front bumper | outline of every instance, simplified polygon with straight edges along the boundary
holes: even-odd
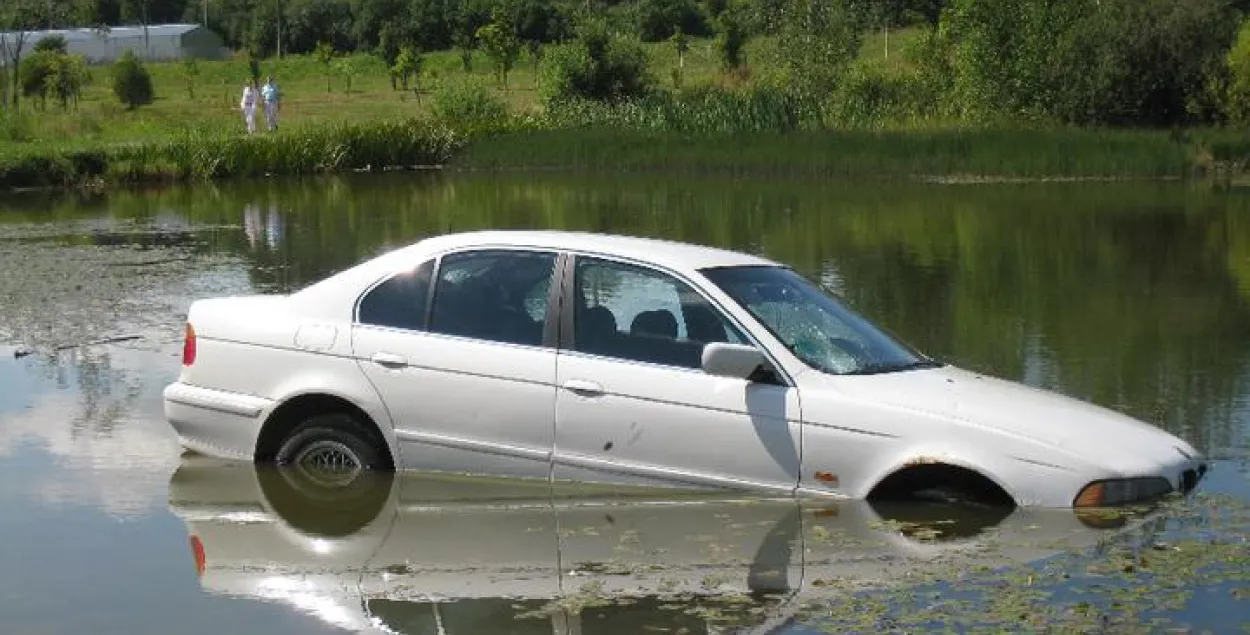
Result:
[[[245,394],[226,392],[178,383],[166,387],[163,394],[165,416],[178,435],[183,447],[213,457],[251,462],[263,421],[275,404],[270,400]]]

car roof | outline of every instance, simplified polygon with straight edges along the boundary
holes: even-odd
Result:
[[[571,251],[617,257],[651,263],[676,270],[692,270],[712,267],[733,266],[780,266],[775,262],[756,256],[740,252],[674,241],[619,235],[571,231],[491,230],[454,233],[425,239],[407,248],[422,252],[440,252],[465,248],[502,246]]]

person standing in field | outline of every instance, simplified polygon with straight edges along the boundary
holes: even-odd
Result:
[[[277,120],[281,95],[278,87],[271,76],[268,76],[261,92],[264,104],[265,114],[268,131],[276,131],[279,125]]]
[[[244,117],[248,135],[256,133],[256,108],[259,98],[259,94],[255,87],[254,82],[246,82],[240,104]]]

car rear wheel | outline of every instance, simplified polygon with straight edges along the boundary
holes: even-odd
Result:
[[[328,487],[349,484],[364,471],[386,469],[386,454],[380,439],[357,420],[346,413],[335,413],[314,416],[295,427],[282,443],[275,457],[277,466],[301,471],[303,477]]]

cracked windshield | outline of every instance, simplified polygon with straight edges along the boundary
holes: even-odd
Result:
[[[0,542],[0,630],[3,634],[812,635],[827,633],[1250,633],[1250,59],[1250,3],[1230,0],[925,1],[781,0],[353,0],[62,2],[4,0],[0,16]]]

